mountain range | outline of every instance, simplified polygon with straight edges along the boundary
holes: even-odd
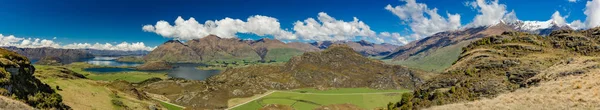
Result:
[[[426,38],[411,42],[410,43],[400,47],[389,55],[384,57],[383,59],[389,59],[392,63],[399,64],[428,71],[433,71],[440,72],[451,66],[459,57],[462,48],[474,41],[490,35],[498,35],[508,31],[517,31],[535,34],[546,35],[555,30],[573,30],[567,26],[559,26],[550,21],[540,23],[524,22],[520,21],[511,23],[506,23],[501,21],[496,25],[462,29],[453,31],[440,32]]]
[[[60,49],[47,47],[41,48],[27,48],[7,47],[1,47],[8,50],[13,51],[28,58],[34,62],[43,58],[48,57],[56,58],[62,60],[58,62],[60,62],[64,64],[67,64],[73,62],[79,61],[83,59],[92,58],[94,57],[94,55],[78,49]]]
[[[323,42],[316,42],[311,44],[296,42],[287,43],[274,39],[265,38],[257,40],[243,40],[236,38],[221,38],[214,35],[210,35],[202,38],[190,40],[184,43],[177,40],[171,40],[166,42],[159,46],[143,58],[147,61],[162,60],[170,62],[201,62],[224,61],[271,61],[284,62],[289,60],[293,56],[297,56],[303,53],[308,52],[320,51],[333,44],[344,44],[348,45],[365,56],[377,56],[386,55],[399,46],[388,44],[376,44],[363,41],[354,42],[346,41],[341,41],[333,42],[329,41]]]

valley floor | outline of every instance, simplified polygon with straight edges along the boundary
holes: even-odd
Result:
[[[334,104],[350,104],[355,105],[364,109],[384,108],[388,102],[391,102],[401,100],[401,95],[410,91],[408,90],[379,90],[364,88],[338,88],[340,89],[322,90],[324,91],[313,89],[301,89],[289,91],[274,91],[268,92],[262,95],[258,95],[253,97],[247,98],[240,98],[232,99],[228,102],[232,103],[229,109],[234,110],[252,110],[259,109],[270,104],[276,104],[281,105],[290,106],[295,109],[304,110],[314,109],[323,106]]]

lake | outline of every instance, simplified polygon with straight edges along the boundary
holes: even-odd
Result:
[[[182,78],[192,80],[204,80],[209,77],[220,73],[220,70],[200,70],[195,67],[201,66],[205,66],[204,64],[186,63],[177,63],[171,65],[175,67],[175,68],[171,70],[159,71],[143,71],[141,72],[162,73],[167,72],[169,77],[178,78]],[[111,66],[137,66],[142,64],[140,63],[120,62],[116,61],[116,57],[95,57],[97,58],[90,59],[85,62],[96,65]],[[87,68],[83,70],[86,71],[93,72],[95,73],[102,74],[120,72],[135,71],[139,71],[132,68]]]
[[[142,64],[143,63],[131,62],[119,62],[115,60],[119,57],[95,57],[90,59],[85,59],[84,61],[90,64],[96,65],[107,66],[138,66]]]

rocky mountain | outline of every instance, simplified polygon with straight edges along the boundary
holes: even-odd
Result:
[[[45,57],[55,57],[61,59],[62,64],[68,64],[72,62],[75,62],[84,59],[88,58],[92,58],[95,56],[91,54],[81,50],[75,49],[60,49],[47,47],[41,48],[27,48],[7,47],[1,47],[3,48],[17,53],[23,55],[32,60],[39,60]]]
[[[377,44],[373,43],[363,40],[359,41],[320,41],[312,43],[310,44],[317,47],[321,49],[325,49],[334,44],[342,44],[347,45],[354,49],[356,51],[360,53],[364,56],[384,56],[389,54],[399,47],[395,45],[383,43],[384,44]]]
[[[60,95],[55,92],[51,87],[46,84],[42,83],[40,80],[33,76],[35,69],[30,63],[29,59],[14,52],[4,49],[0,49],[0,95],[13,98],[26,103],[31,106],[36,108],[45,109],[69,109],[70,107],[62,103],[62,99]]]
[[[267,60],[286,61],[293,56],[299,55],[305,52],[318,51],[319,49],[312,46],[295,43],[291,43],[287,44],[275,39],[262,39],[254,41],[250,40],[241,40],[237,38],[221,38],[214,35],[210,35],[203,38],[190,40],[185,43],[174,40],[169,41],[159,46],[143,58],[148,61],[157,60],[164,60],[170,62],[199,62],[222,61],[239,61],[243,60],[250,61]]]
[[[144,60],[149,61],[153,61],[162,60],[172,62],[196,61],[201,61],[202,59],[194,50],[181,42],[177,40],[169,40],[156,48],[148,54],[149,55],[144,56]]]
[[[552,20],[547,20],[549,21],[517,21],[509,23],[505,23],[508,25],[512,27],[514,27],[514,29],[518,31],[531,33],[534,34],[545,35],[543,36],[549,35],[552,31],[559,30],[573,30],[569,25],[556,23],[556,22]],[[500,21],[503,23],[504,23],[504,21]]]
[[[543,107],[555,107],[558,109],[568,104],[557,104],[551,101],[556,99],[561,100],[566,93],[583,94],[588,94],[586,93],[567,91],[558,92],[554,89],[564,89],[561,82],[555,82],[566,77],[565,81],[570,81],[565,83],[588,82],[595,82],[590,79],[586,81],[582,79],[578,81],[571,80],[567,77],[592,76],[600,69],[598,64],[600,52],[599,43],[600,39],[600,28],[579,31],[567,30],[554,31],[550,35],[545,37],[538,35],[520,32],[506,32],[500,35],[485,37],[475,41],[464,48],[459,58],[454,65],[453,65],[440,75],[434,77],[418,87],[412,94],[406,95],[406,100],[403,100],[394,106],[409,109],[416,109],[439,105],[476,100],[484,98],[492,98],[505,93],[516,95],[511,93],[522,89],[531,90],[525,93],[538,94],[546,94],[542,96],[552,96],[556,98],[543,97],[548,99],[540,99],[534,102],[538,104],[551,104]],[[565,97],[571,97],[569,104],[582,105],[583,106],[568,106],[569,109],[586,108],[598,107],[597,103],[591,105],[586,102],[598,100],[591,98],[580,98],[573,102],[572,96],[568,95]],[[510,105],[510,102],[522,102],[529,99],[522,98],[532,96],[521,96],[516,100],[505,103]],[[560,87],[548,87],[548,83],[561,83]],[[536,89],[538,85],[545,88],[550,88],[544,90]],[[582,88],[583,83],[579,86],[573,86],[576,88]],[[502,106],[503,109],[508,106]]]
[[[306,52],[300,56],[296,56],[290,59],[286,64],[276,65],[254,65],[249,67],[228,69],[217,75],[209,78],[204,81],[172,80],[164,80],[144,85],[142,85],[143,90],[147,91],[154,94],[162,94],[173,102],[187,107],[193,109],[222,109],[227,108],[227,101],[232,98],[249,97],[258,94],[267,92],[267,90],[287,90],[291,89],[312,87],[317,88],[338,88],[367,87],[377,89],[412,89],[426,78],[427,73],[410,69],[396,65],[389,65],[377,60],[367,59],[348,46],[342,45],[331,45],[329,48],[321,52]]]

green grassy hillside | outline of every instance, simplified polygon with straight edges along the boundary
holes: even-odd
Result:
[[[325,90],[305,89],[301,89],[289,91],[277,91],[270,94],[261,98],[256,99],[250,102],[243,105],[232,108],[232,110],[254,110],[259,109],[269,104],[275,104],[291,106],[292,108],[300,110],[308,110],[317,108],[321,106],[329,105],[334,104],[352,104],[365,109],[383,108],[387,106],[385,103],[389,101],[401,100],[401,94],[408,92],[408,90],[380,90],[364,88],[339,88],[337,89]]]
[[[286,62],[290,60],[293,56],[298,56],[303,54],[304,52],[300,50],[291,48],[272,48],[274,49],[270,49],[267,54],[265,59],[268,61],[270,60],[274,60],[278,62]]]
[[[431,50],[427,53],[421,53],[417,55],[411,56],[407,59],[405,60],[401,60],[393,61],[392,59],[382,60],[385,62],[391,64],[396,64],[406,66],[412,68],[420,69],[425,71],[438,72],[442,72],[447,68],[451,66],[459,57],[461,53],[461,49],[470,43],[471,42],[462,42],[458,44]]]

